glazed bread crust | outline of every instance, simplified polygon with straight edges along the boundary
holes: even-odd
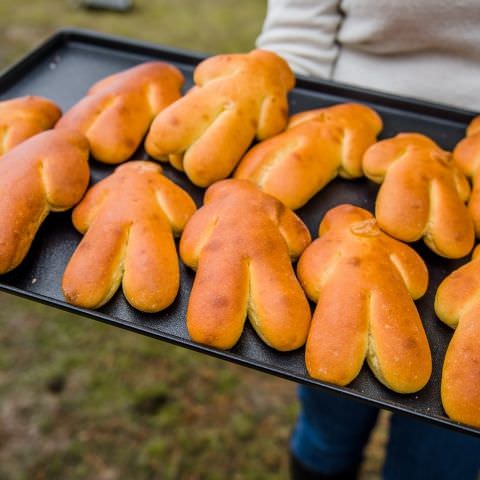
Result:
[[[3,155],[17,145],[29,138],[45,130],[51,129],[55,124],[61,115],[61,109],[53,102],[45,98],[36,96],[26,96],[0,102],[0,155]]]
[[[145,144],[146,150],[153,158],[163,161],[169,160],[174,167],[184,171],[194,184],[205,187],[230,175],[236,165],[255,137],[261,141],[276,134],[286,128],[288,111],[287,92],[293,88],[295,79],[286,62],[274,53],[260,50],[255,50],[247,54],[231,54],[212,57],[199,64],[194,73],[195,86],[181,99],[159,114],[153,122]]]
[[[376,142],[376,138],[382,128],[382,120],[375,111],[366,106],[350,103],[300,113],[291,117],[287,130],[274,137],[256,145],[244,156],[235,173],[235,178],[243,178],[254,182],[265,192],[277,198],[290,208],[297,209],[306,203],[328,183],[338,175],[344,178],[356,178],[362,176],[362,159],[366,149]]]
[[[428,283],[428,271],[423,261],[413,249],[383,233],[370,213],[353,205],[341,205],[330,210],[325,216],[319,227],[319,237],[305,251],[299,260],[297,270],[300,281],[310,299],[317,303],[306,345],[306,364],[309,375],[319,380],[340,385],[348,385],[357,376],[366,358],[371,369],[380,382],[398,393],[409,393],[417,391],[424,387],[431,375],[432,365],[429,345],[418,313],[412,298],[417,299],[425,293]]]
[[[304,293],[296,278],[290,260],[298,257],[311,240],[306,227],[296,215],[271,196],[263,193],[249,181],[232,179],[215,183],[207,190],[203,207],[198,210],[187,225],[180,242],[180,254],[184,263],[195,270],[196,274],[187,310],[187,325],[190,336],[194,341],[221,349],[231,349],[241,336],[247,314],[252,325],[262,340],[271,347],[281,351],[293,350],[304,345],[310,322],[310,309]]]
[[[89,181],[88,150],[88,142],[83,136],[75,132],[50,130],[36,135],[18,145],[0,158],[0,189],[3,193],[0,197],[0,274],[5,273],[18,266],[25,257],[42,222],[51,211],[64,211],[78,203],[86,190]]]
[[[473,247],[475,237],[473,223],[465,204],[470,194],[470,188],[466,178],[452,160],[452,156],[443,150],[425,135],[411,133],[404,133],[389,139],[381,141],[369,148],[365,154],[363,161],[363,168],[366,176],[377,183],[382,183],[376,199],[376,218],[381,228],[394,237],[407,242],[417,241],[422,238],[428,247],[439,255],[449,258],[459,258],[468,254]]]
[[[175,67],[162,62],[148,62],[102,79],[91,87],[86,96],[65,113],[55,128],[79,130],[88,138],[93,156],[99,161],[110,164],[118,164],[130,158],[139,146],[155,116],[162,110],[180,97],[180,90],[184,80],[180,71]]]
[[[473,119],[467,129],[465,138],[460,141],[454,149],[453,156],[456,163],[464,173],[464,174],[472,179],[473,186],[471,195],[468,206],[471,215],[473,220],[477,238],[480,238],[480,116]]]
[[[86,308],[99,308],[112,297],[122,282],[125,297],[132,306],[144,312],[157,312],[169,306],[176,297],[179,286],[179,268],[174,235],[179,235],[188,220],[195,210],[195,205],[189,195],[163,175],[161,167],[153,162],[133,161],[118,167],[113,174],[92,187],[74,211],[72,217],[75,228],[85,235],[74,253],[65,270],[62,284],[64,295],[69,303]]]
[[[443,406],[449,417],[456,421],[468,424],[475,427],[480,427],[480,248],[476,247],[472,260],[455,271],[445,278],[438,288],[435,300],[435,311],[440,320],[456,330],[448,347],[444,361],[441,386],[441,394]]]

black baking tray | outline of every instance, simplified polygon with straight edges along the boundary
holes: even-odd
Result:
[[[428,264],[431,279],[427,294],[417,303],[429,340],[433,357],[433,375],[427,386],[416,394],[402,395],[392,392],[378,382],[366,365],[352,384],[347,387],[328,385],[309,378],[305,370],[303,349],[288,353],[279,353],[263,344],[248,323],[238,344],[230,351],[220,351],[194,343],[189,339],[185,322],[186,309],[194,274],[181,265],[181,287],[178,297],[172,306],[159,314],[144,314],[130,307],[120,290],[109,303],[97,311],[72,307],[65,302],[61,290],[61,279],[65,266],[81,238],[71,224],[70,212],[49,215],[40,229],[24,262],[15,270],[0,277],[0,290],[15,294],[139,333],[170,342],[304,384],[312,385],[394,411],[402,412],[468,433],[479,435],[480,430],[450,421],[443,411],[440,398],[440,382],[443,359],[452,331],[435,317],[433,307],[434,295],[440,280],[467,260],[453,261],[440,258],[419,243],[414,246]],[[105,76],[153,59],[167,61],[181,69],[187,79],[185,89],[192,85],[192,70],[205,56],[198,54],[77,29],[65,29],[55,34],[39,47],[0,75],[0,100],[30,94],[43,95],[57,102],[65,111],[82,97],[92,83]],[[363,102],[373,107],[382,117],[385,125],[381,137],[389,137],[404,131],[416,131],[430,136],[446,149],[451,149],[463,137],[466,126],[475,113],[444,106],[374,92],[336,83],[299,78],[290,98],[291,111],[295,112],[347,101]],[[328,209],[342,203],[351,203],[372,210],[378,186],[365,179],[350,181],[336,179],[298,212],[315,238],[320,220]],[[204,190],[192,186],[183,174],[165,165],[166,174],[190,193],[200,206]],[[96,182],[110,173],[114,168],[92,161],[92,182]],[[141,149],[134,158],[148,158]],[[88,329],[94,325],[85,324]]]

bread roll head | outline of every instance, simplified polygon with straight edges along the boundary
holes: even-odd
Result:
[[[99,308],[113,296],[121,282],[126,299],[133,307],[145,312],[157,312],[169,306],[177,295],[179,284],[179,269],[174,237],[180,233],[195,210],[194,202],[187,193],[164,176],[160,166],[152,162],[134,161],[117,168],[114,173],[91,188],[73,213],[73,225],[85,235],[66,267],[62,284],[64,295],[69,303],[86,308]]]
[[[435,300],[435,311],[440,320],[456,330],[448,347],[443,366],[441,388],[442,404],[449,417],[456,421],[468,424],[475,427],[480,427],[480,248],[476,247],[472,260],[455,271],[445,278],[438,288]]]
[[[187,325],[190,336],[194,341],[221,349],[231,349],[240,338],[247,315],[261,339],[271,347],[281,351],[293,350],[304,345],[310,322],[310,309],[306,298],[295,276],[290,260],[296,258],[310,242],[309,230],[294,213],[272,197],[261,192],[250,181],[232,179],[216,183],[207,190],[203,207],[196,212],[186,227],[180,242],[180,255],[186,265],[197,270],[187,309]]]
[[[340,385],[347,385],[357,376],[366,358],[375,376],[387,387],[399,393],[409,393],[417,391],[424,387],[430,377],[432,368],[430,349],[423,326],[413,300],[425,294],[428,282],[428,272],[424,263],[414,250],[382,232],[371,214],[365,210],[351,205],[341,205],[330,210],[325,216],[319,227],[319,237],[303,253],[298,263],[297,270],[300,281],[310,299],[317,303],[306,345],[306,364],[309,375],[319,380]]]
[[[79,202],[89,183],[88,142],[81,134],[75,132],[50,130],[36,135],[18,145],[0,158],[0,198],[0,273],[5,273],[18,266],[25,257],[36,233],[42,222],[51,211],[61,211],[69,209]]]
[[[118,164],[130,158],[139,146],[148,129],[153,118],[162,110],[180,97],[180,92],[184,79],[180,71],[174,66],[161,62],[148,62],[102,79],[91,87],[86,96],[71,108],[57,123],[56,128],[78,130],[88,138],[93,156],[99,161],[110,164]]]
[[[480,238],[480,116],[474,118],[467,129],[466,137],[460,141],[454,150],[453,155],[455,162],[465,174],[472,179],[473,187],[471,196],[469,202],[468,207],[474,223],[477,238]]]
[[[37,96],[27,96],[0,102],[0,155],[4,154],[23,141],[45,130],[51,129],[55,124],[61,115],[61,111],[55,103],[45,98]]]
[[[363,168],[366,176],[375,182],[382,183],[376,199],[376,218],[381,228],[395,238],[408,242],[416,241],[422,238],[429,248],[439,255],[450,258],[459,258],[468,254],[473,247],[474,241],[474,232],[473,223],[465,204],[469,197],[470,187],[465,177],[453,161],[449,153],[441,149],[429,138],[419,134],[405,133],[379,142],[368,149],[363,160]]]
[[[366,149],[374,143],[382,127],[381,118],[369,107],[354,103],[339,105],[300,113],[292,116],[286,131],[255,146],[244,156],[235,173],[235,178],[243,178],[254,182],[264,191],[274,196],[290,208],[295,209],[300,208],[337,175],[347,178],[354,178],[362,175],[362,158]]]
[[[236,165],[255,137],[261,141],[280,132],[286,127],[288,111],[287,93],[294,87],[294,77],[287,63],[273,52],[255,50],[247,54],[231,54],[212,57],[199,64],[194,73],[195,86],[181,99],[159,114],[155,119],[146,140],[145,147],[150,156],[158,160],[165,161],[169,160],[174,167],[184,171],[194,184],[205,187],[230,175]]]

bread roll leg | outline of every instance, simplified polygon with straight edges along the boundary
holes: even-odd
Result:
[[[280,351],[289,351],[304,345],[310,322],[311,315],[309,305],[295,276],[293,268],[288,269],[283,267],[289,263],[288,254],[279,252],[278,256],[285,259],[278,258],[277,262],[269,262],[251,261],[249,268],[250,278],[250,297],[248,311],[250,321],[258,334],[265,343]],[[270,318],[269,323],[262,323],[261,318]],[[295,317],[295,324],[298,328],[292,329],[291,324]],[[303,319],[297,312],[304,312]],[[272,291],[276,292],[274,296],[270,295]]]
[[[227,106],[216,118],[203,134],[201,138],[188,149],[184,157],[184,170],[192,182],[199,186],[205,187],[217,181],[230,175],[243,152],[247,150],[255,134],[255,124],[248,125],[242,124],[242,118],[234,107]],[[223,152],[221,164],[211,154],[212,144],[218,150]]]
[[[124,262],[128,241],[129,230],[128,225],[120,226],[113,224],[96,222],[89,228],[88,235],[83,238],[69,262],[64,273],[62,286],[64,294],[68,302],[86,308],[96,309],[108,302],[117,290],[121,282],[124,270]]]
[[[223,111],[224,107],[228,100],[218,95],[215,99],[209,99],[191,90],[188,94],[193,100],[194,107],[187,112],[180,108],[178,103],[174,103],[163,111],[162,115],[158,116],[153,122],[145,142],[145,147],[148,154],[158,160],[165,161],[169,159],[169,155],[174,153],[182,156],[195,141],[200,138],[209,126]],[[183,170],[183,163],[179,164],[177,160],[174,166],[179,170]]]
[[[21,262],[28,251],[30,246],[39,227],[49,213],[48,204],[44,202],[33,203],[23,192],[28,191],[32,198],[43,198],[44,194],[43,189],[37,177],[29,177],[31,178],[17,179],[19,183],[15,183],[16,188],[12,188],[7,194],[0,195],[0,249],[2,253],[0,256],[0,272],[3,273],[10,270]],[[10,247],[15,245],[15,249]]]
[[[442,402],[445,410],[450,418],[480,428],[480,309],[480,304],[463,316],[457,327],[450,343],[445,357],[442,376],[441,390]]]
[[[396,172],[386,176],[377,196],[375,214],[380,227],[394,237],[407,242],[418,241],[424,233],[424,227],[429,217],[429,206],[430,200],[429,196],[428,181],[416,173],[416,166],[412,163],[403,162],[392,166],[389,172]],[[398,176],[406,177],[405,181],[397,181]],[[401,201],[391,201],[391,199],[401,199]]]
[[[271,141],[256,146],[255,155],[244,157],[249,160],[241,163],[235,174],[235,178],[246,178],[254,182],[262,189],[277,198],[290,198],[296,200],[289,203],[292,208],[297,208],[303,205],[337,175],[340,163],[339,152],[337,145],[327,141],[322,151],[312,151],[312,145],[307,138],[293,139],[280,150],[275,142]],[[300,192],[298,185],[303,185]],[[281,164],[283,168],[275,168]],[[289,182],[285,180],[287,174]]]
[[[457,245],[469,244],[474,245],[474,231],[468,210],[464,208],[464,204],[453,188],[451,189],[444,188],[442,184],[432,181],[430,188],[430,214],[428,222],[428,230],[425,234],[425,242],[429,248],[440,255],[455,258],[463,256],[461,251],[457,252],[458,248]],[[465,229],[464,225],[470,225],[470,228]],[[450,227],[448,229],[444,228],[446,224]]]
[[[408,393],[417,391],[424,387],[430,377],[432,369],[430,352],[426,335],[415,305],[411,302],[407,289],[389,288],[396,280],[385,278],[383,287],[372,291],[369,301],[369,344],[367,358],[368,364],[378,379],[388,387],[395,384],[395,391],[399,393]],[[409,319],[408,323],[405,318]]]
[[[473,185],[472,194],[468,205],[468,209],[472,219],[474,223],[475,232],[478,238],[480,238],[480,174],[473,177]]]
[[[260,141],[276,134],[284,129],[287,122],[288,112],[288,102],[286,97],[269,95],[263,100],[260,109],[258,124],[257,137]]]
[[[227,259],[215,255],[215,245],[211,244],[203,249],[191,293],[187,313],[187,327],[193,341],[221,349],[230,349],[235,345],[241,336],[246,318],[249,292],[249,285],[248,262],[243,258],[237,255]],[[222,281],[212,285],[211,278],[222,278]]]
[[[368,298],[366,292],[359,289],[358,278],[350,276],[346,277],[340,272],[331,277],[329,281],[322,290],[314,313],[307,341],[305,359],[309,375],[319,380],[340,385],[347,385],[357,376],[361,369],[367,352],[368,342]],[[349,291],[349,301],[345,302],[345,291]]]
[[[130,230],[124,266],[123,289],[126,298],[133,307],[145,312],[155,312],[165,309],[174,301],[179,287],[179,269],[175,244],[169,229],[158,233],[158,223],[153,222],[149,224],[134,224]]]

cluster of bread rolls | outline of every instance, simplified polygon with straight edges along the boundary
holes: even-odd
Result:
[[[85,308],[99,308],[111,299],[122,283],[125,298],[135,308],[145,312],[159,312],[175,300],[180,283],[179,258],[196,272],[187,310],[187,330],[194,341],[221,349],[230,349],[239,341],[247,317],[259,337],[268,345],[283,352],[304,346],[307,372],[316,379],[340,385],[351,383],[366,361],[379,381],[398,393],[414,393],[426,385],[433,369],[430,347],[414,301],[426,293],[429,272],[420,256],[405,243],[422,239],[433,252],[447,258],[465,257],[474,247],[475,231],[480,237],[480,117],[473,122],[452,155],[423,135],[409,132],[376,142],[383,125],[380,116],[368,106],[350,103],[311,110],[288,117],[288,92],[294,87],[295,77],[285,61],[271,52],[255,50],[247,54],[220,55],[201,62],[194,71],[194,87],[182,97],[183,76],[177,68],[162,62],[149,62],[100,80],[63,117],[54,102],[36,96],[0,102],[0,177],[5,194],[0,198],[0,274],[13,269],[24,259],[38,228],[49,212],[73,208],[73,226],[84,235],[64,271],[62,286],[67,302]],[[480,261],[478,257],[449,276],[438,290],[435,306],[438,317],[456,330],[446,356],[442,381],[442,398],[447,414],[459,421],[480,427]],[[364,176],[380,185],[374,214],[353,205],[339,205],[325,214],[313,244],[307,227],[293,210],[301,207],[337,176],[352,180]],[[88,156],[111,165],[131,160],[145,137],[145,150],[154,160],[167,161],[198,186],[209,187],[199,210],[187,193],[164,176],[160,165],[150,161],[128,161],[85,193],[89,179]],[[313,319],[306,296],[316,303]],[[181,236],[178,256],[174,236]],[[291,263],[298,259],[297,273]],[[472,194],[467,176],[473,179]]]

